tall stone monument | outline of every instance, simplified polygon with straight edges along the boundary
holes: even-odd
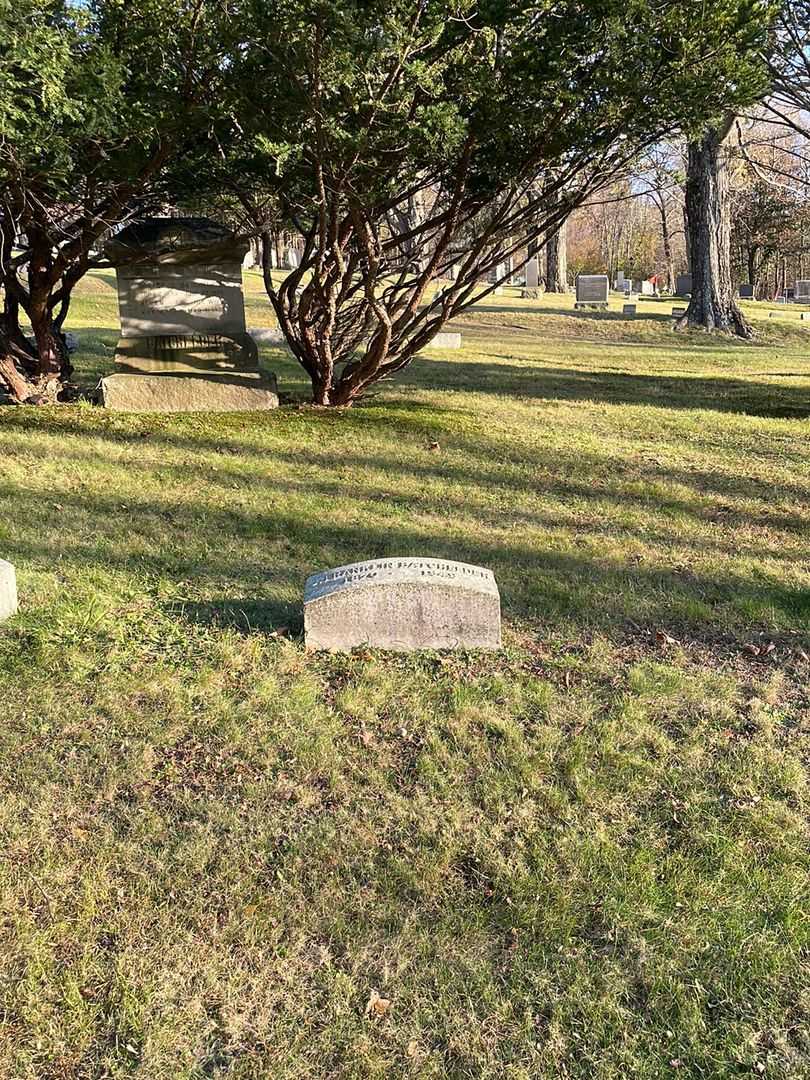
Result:
[[[204,218],[154,218],[131,224],[107,243],[104,253],[116,269],[121,330],[115,358],[118,371],[101,380],[102,403],[108,408],[131,411],[224,411],[268,409],[279,405],[274,377],[267,378],[259,371],[257,346],[246,332],[241,267],[249,242],[240,239],[226,227]]]
[[[499,591],[492,571],[478,566],[435,558],[395,557],[352,564],[312,575],[306,582],[304,601],[305,640],[308,648],[341,651],[365,644],[375,647],[403,651],[422,649],[499,649],[501,642]]]

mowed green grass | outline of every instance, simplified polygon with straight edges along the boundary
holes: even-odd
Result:
[[[573,314],[571,298],[522,301],[513,289],[462,318],[463,350],[430,352],[359,408],[331,413],[300,406],[306,384],[282,352],[265,353],[291,403],[271,415],[115,415],[91,406],[0,409],[0,555],[17,565],[22,611],[0,629],[0,926],[0,1078],[499,1078],[808,1077],[808,749],[810,745],[810,327],[750,304],[760,335],[752,347],[669,330],[669,302],[642,302],[639,316]],[[307,655],[301,637],[303,581],[311,571],[365,558],[420,554],[489,565],[501,584],[505,645],[502,655]],[[101,273],[86,281],[72,311],[80,382],[88,389],[111,364],[117,325],[113,279]],[[256,275],[247,275],[249,326],[273,323]]]

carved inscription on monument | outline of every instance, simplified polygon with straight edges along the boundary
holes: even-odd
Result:
[[[487,569],[469,564],[439,559],[414,557],[372,560],[325,571],[311,576],[306,583],[304,608],[306,641],[309,648],[343,650],[362,644],[397,650],[461,648],[496,649],[500,647],[500,597],[494,575]]]

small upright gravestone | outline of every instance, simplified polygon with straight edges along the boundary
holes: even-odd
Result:
[[[12,616],[18,609],[18,603],[15,571],[13,565],[0,559],[0,621]]]
[[[794,285],[794,293],[793,297],[796,303],[810,303],[810,280],[797,280]]]
[[[683,297],[691,295],[692,291],[692,275],[688,274],[680,274],[676,276],[676,295]]]
[[[526,298],[538,298],[540,286],[539,263],[538,257],[535,254],[527,263],[525,269],[525,286],[523,296]]]
[[[576,279],[576,294],[575,309],[591,307],[608,308],[609,279],[606,274],[594,275],[587,275],[579,274]]]
[[[274,408],[278,403],[274,380],[268,381],[259,371],[257,346],[246,332],[241,272],[243,257],[249,245],[226,228],[205,218],[157,218],[131,224],[106,244],[105,253],[117,272],[121,335],[115,357],[119,371],[101,381],[102,403],[109,408],[133,411],[221,411]]]
[[[637,305],[634,303],[625,303],[623,306],[623,315],[635,316],[637,313]]]
[[[385,558],[352,564],[312,575],[306,582],[304,602],[305,637],[307,648],[342,651],[362,645],[401,651],[424,649],[499,649],[501,644],[499,591],[492,571],[476,566],[437,558]]]
[[[739,297],[742,299],[754,299],[754,285],[747,283],[741,283],[739,286]]]

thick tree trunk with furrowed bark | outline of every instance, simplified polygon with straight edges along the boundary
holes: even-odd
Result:
[[[730,212],[727,149],[725,142],[733,117],[721,129],[711,128],[699,139],[689,144],[686,192],[686,202],[692,282],[692,296],[686,313],[677,323],[677,329],[692,327],[735,334],[747,338],[752,337],[752,330],[736,302],[732,288],[730,238]]]
[[[564,221],[559,230],[549,237],[546,247],[546,291],[553,293],[564,293],[568,291],[567,274],[567,245],[566,224]]]

